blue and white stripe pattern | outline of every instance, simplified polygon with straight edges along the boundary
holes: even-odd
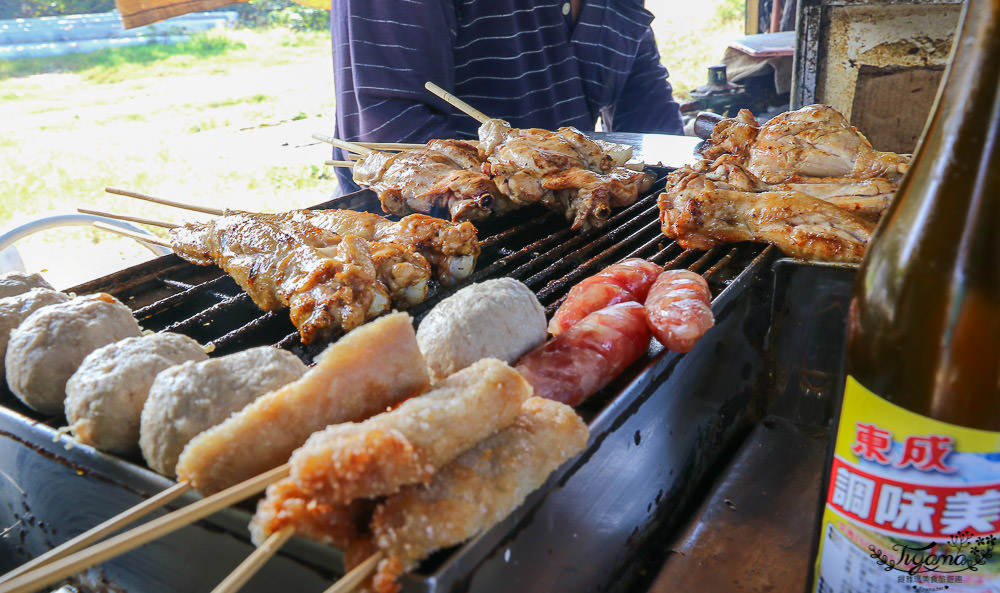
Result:
[[[478,122],[450,107],[423,88],[426,81],[434,82],[490,116],[505,119],[516,127],[538,127],[553,129],[567,124],[592,131],[599,116],[604,130],[682,134],[681,119],[649,26],[653,17],[638,0],[585,0],[576,24],[572,23],[567,0],[333,0],[331,14],[335,86],[337,90],[336,137],[353,141],[424,142],[433,138],[475,138]],[[344,192],[355,190],[348,170],[337,169]]]

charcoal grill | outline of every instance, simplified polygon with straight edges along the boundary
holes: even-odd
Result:
[[[686,250],[660,234],[656,199],[666,179],[662,173],[652,190],[633,205],[614,214],[605,227],[580,233],[569,229],[563,216],[533,207],[478,225],[482,251],[475,274],[457,287],[432,286],[428,300],[410,311],[416,323],[439,301],[467,283],[508,275],[529,285],[550,315],[574,283],[626,257],[644,257],[670,268],[687,268],[702,274],[711,286],[716,325],[691,352],[679,356],[653,343],[644,357],[578,409],[592,430],[587,450],[555,474],[504,522],[466,544],[436,554],[403,580],[405,591],[630,591],[658,565],[666,552],[657,545],[682,523],[739,441],[762,415],[767,371],[764,352],[769,319],[772,248],[754,244],[738,244],[705,251]],[[145,468],[140,459],[120,459],[77,445],[56,431],[65,419],[40,417],[4,390],[0,397],[0,528],[8,529],[0,543],[0,572],[4,572],[173,483]],[[269,343],[289,350],[309,363],[326,344],[302,345],[285,312],[262,313],[228,276],[215,267],[198,267],[171,254],[71,289],[74,293],[109,292],[130,306],[143,328],[178,332],[215,347],[213,357]],[[105,589],[150,592],[210,590],[251,551],[246,525],[253,507],[250,503],[222,512],[118,558],[89,573]],[[245,591],[271,591],[294,582],[298,592],[321,591],[343,572],[339,551],[295,537],[246,585]],[[380,212],[379,203],[371,191],[362,191],[316,206]]]

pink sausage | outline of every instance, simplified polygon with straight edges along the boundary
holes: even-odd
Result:
[[[650,289],[645,302],[645,307],[650,328],[654,337],[668,349],[677,352],[688,352],[707,330],[714,325],[714,317],[711,308],[711,294],[707,283],[701,275],[685,270],[668,270],[661,273]]]
[[[593,312],[613,304],[630,301],[643,302],[651,286],[662,270],[661,266],[640,258],[630,258],[619,263],[611,265],[600,272],[581,281],[570,290],[565,300],[556,311],[548,326],[548,332],[555,337]]]
[[[646,352],[650,341],[650,334],[643,306],[635,302],[624,302],[591,313],[570,328],[523,356],[515,367],[534,388],[535,395],[576,406],[603,387]]]

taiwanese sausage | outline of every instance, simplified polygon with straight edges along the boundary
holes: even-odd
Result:
[[[650,287],[663,269],[658,265],[640,258],[631,258],[610,266],[598,273],[583,280],[571,289],[562,305],[558,308],[548,326],[549,333],[554,336],[558,335],[593,312],[613,304],[630,301],[643,302]]]
[[[669,270],[660,274],[650,290],[645,302],[645,307],[652,335],[668,349],[677,352],[688,352],[706,331],[714,325],[714,318],[711,309],[711,294],[707,283],[701,275],[687,270]]]
[[[535,395],[576,406],[606,385],[647,350],[651,338],[643,306],[635,302],[626,302],[613,305],[592,313],[564,332],[522,357],[515,367],[533,387]]]

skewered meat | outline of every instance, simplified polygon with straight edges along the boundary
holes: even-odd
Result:
[[[531,290],[521,282],[510,278],[500,278],[473,284],[463,288],[436,305],[423,320],[417,330],[417,340],[434,380],[439,380],[483,358],[495,358],[511,363],[546,339],[545,311]]]
[[[357,498],[367,498],[394,493],[403,485],[428,481],[438,469],[481,440],[513,422],[523,401],[531,395],[531,387],[520,375],[505,363],[494,359],[483,359],[438,383],[427,392],[406,401],[393,410],[374,416],[363,422],[333,425],[312,435],[290,458],[290,476],[303,491],[324,502],[345,504]]]
[[[651,286],[662,270],[661,266],[640,258],[632,258],[609,266],[600,272],[581,281],[570,290],[566,298],[556,311],[548,326],[548,331],[555,337],[591,313],[613,304],[630,301],[643,302]]]
[[[307,222],[312,225],[340,235],[355,236],[367,240],[411,246],[427,259],[443,283],[452,284],[469,276],[473,270],[480,251],[475,227],[469,222],[455,223],[420,214],[414,214],[404,217],[397,222],[373,213],[335,209],[325,210],[299,210],[268,216]]]
[[[268,346],[261,346],[217,358],[187,362],[159,372],[151,382],[148,398],[141,410],[141,425],[137,426],[137,439],[144,458],[152,469],[173,478],[177,461],[185,445],[198,434],[218,424],[259,397],[301,378],[308,369],[300,359],[288,351]]]
[[[171,243],[175,252],[183,258],[198,265],[218,265],[231,276],[261,309],[268,311],[289,307],[291,320],[298,329],[303,343],[309,344],[337,329],[351,330],[388,309],[389,299],[385,287],[377,281],[375,268],[366,240],[356,237],[344,236],[336,246],[319,249],[305,243],[299,238],[262,217],[238,213],[226,215],[204,223],[191,223],[171,229]]]
[[[711,293],[707,283],[702,276],[688,270],[668,270],[660,274],[650,289],[644,303],[649,324],[654,337],[669,350],[677,352],[689,352],[696,342],[714,325],[714,317],[711,308]]]
[[[874,150],[869,141],[848,122],[844,116],[831,107],[817,104],[780,114],[759,127],[755,134],[751,132],[753,118],[751,114],[741,112],[736,121],[728,124],[717,124],[710,142],[711,146],[703,152],[706,158],[716,158],[724,152],[739,156],[749,172],[765,183],[774,184],[799,181],[802,177],[848,177],[859,179],[882,177],[897,180],[908,169],[908,158],[902,155]]]
[[[522,357],[515,367],[532,386],[536,395],[576,406],[601,389],[647,351],[650,341],[650,334],[643,305],[635,302],[626,302],[613,305],[592,313],[571,327]]]
[[[103,293],[97,293],[46,306],[34,311],[11,333],[5,358],[7,383],[14,395],[31,408],[45,414],[59,414],[63,413],[66,383],[89,353],[100,347],[128,337],[137,337],[142,333],[129,308],[110,295]]]
[[[672,189],[659,196],[658,203],[663,232],[685,248],[707,249],[721,243],[743,241],[769,242],[779,247],[786,255],[820,261],[859,262],[875,226],[873,222],[819,199],[795,191],[780,191],[759,193],[691,188]]]
[[[178,479],[189,481],[195,489],[205,494],[219,491],[285,463],[295,449],[301,446],[312,433],[331,424],[363,420],[425,389],[429,380],[409,316],[404,313],[394,313],[377,319],[346,334],[316,357],[315,365],[297,381],[260,397],[221,423],[196,436],[183,450],[176,467]]]
[[[38,287],[10,296],[0,298],[0,363],[4,359],[7,349],[8,342],[11,332],[27,318],[33,312],[45,306],[68,301],[70,297],[63,293],[47,288]],[[0,379],[4,376],[5,372],[1,363],[0,366]]]
[[[355,163],[353,170],[354,181],[375,191],[385,212],[402,216],[415,212],[449,218],[455,221],[476,221],[485,218],[495,211],[501,213],[511,209],[511,204],[497,189],[490,177],[481,172],[481,161],[476,146],[469,142],[458,140],[431,140],[424,148],[412,149],[396,153],[374,152],[364,156]]]
[[[524,403],[518,416],[512,425],[480,443],[443,468],[427,486],[408,486],[376,508],[372,521],[375,543],[386,557],[379,564],[373,583],[375,592],[386,593],[397,591],[396,578],[434,551],[460,543],[498,523],[521,504],[529,493],[541,486],[553,471],[584,448],[588,438],[588,428],[570,407],[534,396]]]
[[[715,124],[710,138],[701,152],[706,159],[713,160],[725,154],[737,155],[742,160],[748,157],[749,149],[757,136],[760,126],[750,111],[742,108],[734,118],[727,118]]]
[[[36,273],[29,273],[17,271],[10,271],[0,274],[0,298],[4,298],[24,293],[34,288],[42,288],[54,290],[54,287],[50,284],[40,275]]]
[[[426,298],[431,271],[430,266],[426,259],[411,246],[392,243],[366,240],[377,279],[388,291],[391,302],[395,305],[403,308],[418,304]],[[308,245],[323,251],[334,248],[342,242],[343,236],[301,220],[268,217],[279,227],[300,239]]]
[[[99,348],[88,354],[66,384],[65,412],[69,426],[77,441],[104,451],[130,455],[139,449],[140,416],[157,373],[184,362],[205,360],[209,357],[195,340],[180,334],[166,332],[124,339]]]
[[[539,129],[515,129],[498,120],[491,120],[480,126],[480,153],[486,157],[483,169],[494,181],[499,191],[519,205],[541,203],[553,210],[564,213],[574,229],[587,229],[603,225],[614,207],[626,206],[634,203],[640,193],[648,190],[654,180],[651,174],[629,170],[621,166],[621,157],[628,158],[629,152],[598,145],[573,128],[564,127],[555,132]]]

